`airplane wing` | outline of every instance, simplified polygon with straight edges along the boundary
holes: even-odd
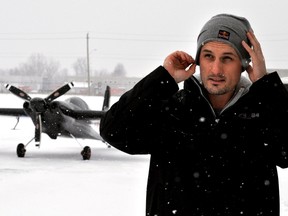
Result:
[[[67,109],[67,107],[64,107],[66,108],[60,106],[62,113],[66,115],[74,118],[80,120],[93,120],[100,119],[104,116],[105,112],[105,111],[86,110],[77,110]]]
[[[24,108],[0,108],[0,115],[13,116],[27,116],[23,109]]]

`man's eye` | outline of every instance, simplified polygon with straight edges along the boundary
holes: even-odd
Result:
[[[229,56],[226,56],[222,58],[222,61],[231,61],[233,59]]]
[[[210,54],[205,54],[204,57],[207,58],[211,58],[214,57]]]

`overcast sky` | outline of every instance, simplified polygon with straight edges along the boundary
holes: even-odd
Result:
[[[117,63],[122,63],[126,69],[128,76],[143,77],[161,64],[167,55],[176,50],[183,50],[195,57],[197,36],[204,23],[214,15],[220,13],[231,13],[246,17],[250,22],[255,33],[262,45],[268,68],[288,68],[288,29],[287,25],[288,17],[287,12],[288,4],[286,0],[264,0],[260,1],[244,0],[240,1],[224,0],[176,0],[103,0],[23,0],[0,0],[0,69],[14,68],[25,62],[30,55],[38,53],[61,63],[61,67],[72,70],[71,66],[78,57],[86,57],[86,36],[89,32],[91,70],[113,70]]]

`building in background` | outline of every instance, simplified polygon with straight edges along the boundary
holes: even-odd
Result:
[[[17,76],[11,75],[0,77],[0,93],[5,93],[9,92],[5,88],[5,84],[11,84],[16,86],[28,93],[43,93],[47,94],[50,93],[65,83],[73,81],[75,87],[69,91],[68,94],[83,95],[89,95],[89,90],[88,86],[87,77],[79,76],[68,76],[64,79],[55,80],[51,80],[47,77],[41,77]],[[119,96],[134,87],[134,85],[142,78],[136,77],[110,76],[99,76],[95,77],[91,77],[90,82],[90,96],[103,95],[108,84],[110,87],[112,96]],[[282,80],[287,80],[288,84],[288,69],[268,69],[268,73],[269,72],[277,71]]]

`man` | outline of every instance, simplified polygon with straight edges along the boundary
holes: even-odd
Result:
[[[244,216],[274,216],[279,215],[279,197],[278,180],[276,166],[284,168],[288,167],[288,114],[288,95],[277,73],[267,74],[261,47],[254,34],[247,19],[229,14],[220,14],[211,18],[204,26],[199,34],[197,51],[195,60],[188,54],[180,51],[174,52],[165,59],[164,64],[136,84],[134,88],[123,95],[118,102],[113,105],[101,122],[100,131],[103,138],[113,146],[130,154],[151,154],[150,166],[147,189],[147,215],[160,216],[174,215],[189,216]],[[200,77],[194,76],[196,65],[200,65]],[[177,83],[184,81],[184,89],[178,90]],[[240,75],[245,69],[248,73],[250,80]]]

